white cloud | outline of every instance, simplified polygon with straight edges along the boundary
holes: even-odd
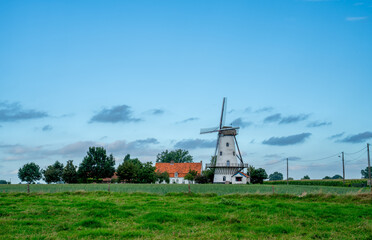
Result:
[[[369,17],[364,16],[362,17],[346,17],[346,21],[359,21],[367,19]]]

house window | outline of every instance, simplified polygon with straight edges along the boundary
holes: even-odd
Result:
[[[179,179],[176,179],[177,184],[179,181]]]
[[[175,178],[178,178],[178,172],[175,172]]]
[[[220,151],[220,156],[222,156],[222,151]]]
[[[236,181],[239,182],[243,181],[242,180],[242,177],[236,177]]]
[[[233,151],[233,156],[235,156],[235,151]]]
[[[226,165],[229,166],[230,166],[230,162],[231,161],[227,160]]]
[[[226,146],[227,147],[229,147],[229,143],[227,141]]]
[[[223,181],[225,182],[226,181],[226,177],[224,175],[223,177]]]

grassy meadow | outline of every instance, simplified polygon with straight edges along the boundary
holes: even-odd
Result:
[[[292,194],[299,195],[304,193],[311,194],[316,194],[320,193],[329,194],[349,194],[368,193],[370,188],[345,187],[323,186],[310,186],[304,185],[300,186],[292,185],[286,186],[288,185],[235,185],[213,184],[191,184],[191,191],[194,193],[214,193],[218,195],[233,194],[272,194],[273,192],[279,194]],[[59,192],[92,191],[108,191],[109,186],[111,192],[132,193],[137,192],[161,194],[165,194],[175,192],[188,192],[188,185],[184,184],[109,184],[82,184],[30,184],[30,193],[55,193]],[[4,193],[27,192],[27,184],[13,184],[11,185],[0,185],[0,192]]]
[[[367,239],[372,239],[372,194],[341,195],[309,194],[300,196],[281,194],[238,194],[230,195],[177,193],[159,194],[142,193],[92,192],[80,191],[76,192],[50,193],[0,193],[0,239]]]

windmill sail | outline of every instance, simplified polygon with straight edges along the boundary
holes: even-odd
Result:
[[[219,129],[219,127],[213,127],[211,128],[204,128],[200,130],[200,134],[204,134],[208,133],[217,132]]]
[[[222,129],[225,124],[226,109],[227,101],[225,96],[223,99],[223,101],[221,114],[220,123],[220,129]]]

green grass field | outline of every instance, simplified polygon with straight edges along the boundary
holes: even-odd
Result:
[[[193,184],[191,187],[191,191],[195,193],[215,193],[219,195],[240,193],[238,194],[252,194],[256,193],[265,194],[272,194],[274,186],[274,192],[280,194],[292,194],[299,195],[305,192],[309,194],[312,193],[337,194],[346,194],[369,193],[369,188],[342,187],[320,186],[315,186],[277,185],[273,186],[267,185],[237,185],[197,184]],[[140,192],[162,194],[173,192],[188,192],[188,185],[180,184],[110,184],[110,192],[123,192],[127,193]],[[52,184],[48,185],[44,184],[32,184],[30,187],[30,192],[39,193],[50,193],[74,191],[108,191],[108,184]],[[27,185],[23,184],[15,184],[11,185],[0,185],[0,192],[6,193],[15,192],[27,192]]]
[[[367,239],[372,239],[372,194],[342,195],[310,194],[301,197],[293,195],[252,194],[248,195],[235,194],[231,195],[172,193],[168,194],[88,192],[78,192],[52,193],[0,193],[0,239]]]

